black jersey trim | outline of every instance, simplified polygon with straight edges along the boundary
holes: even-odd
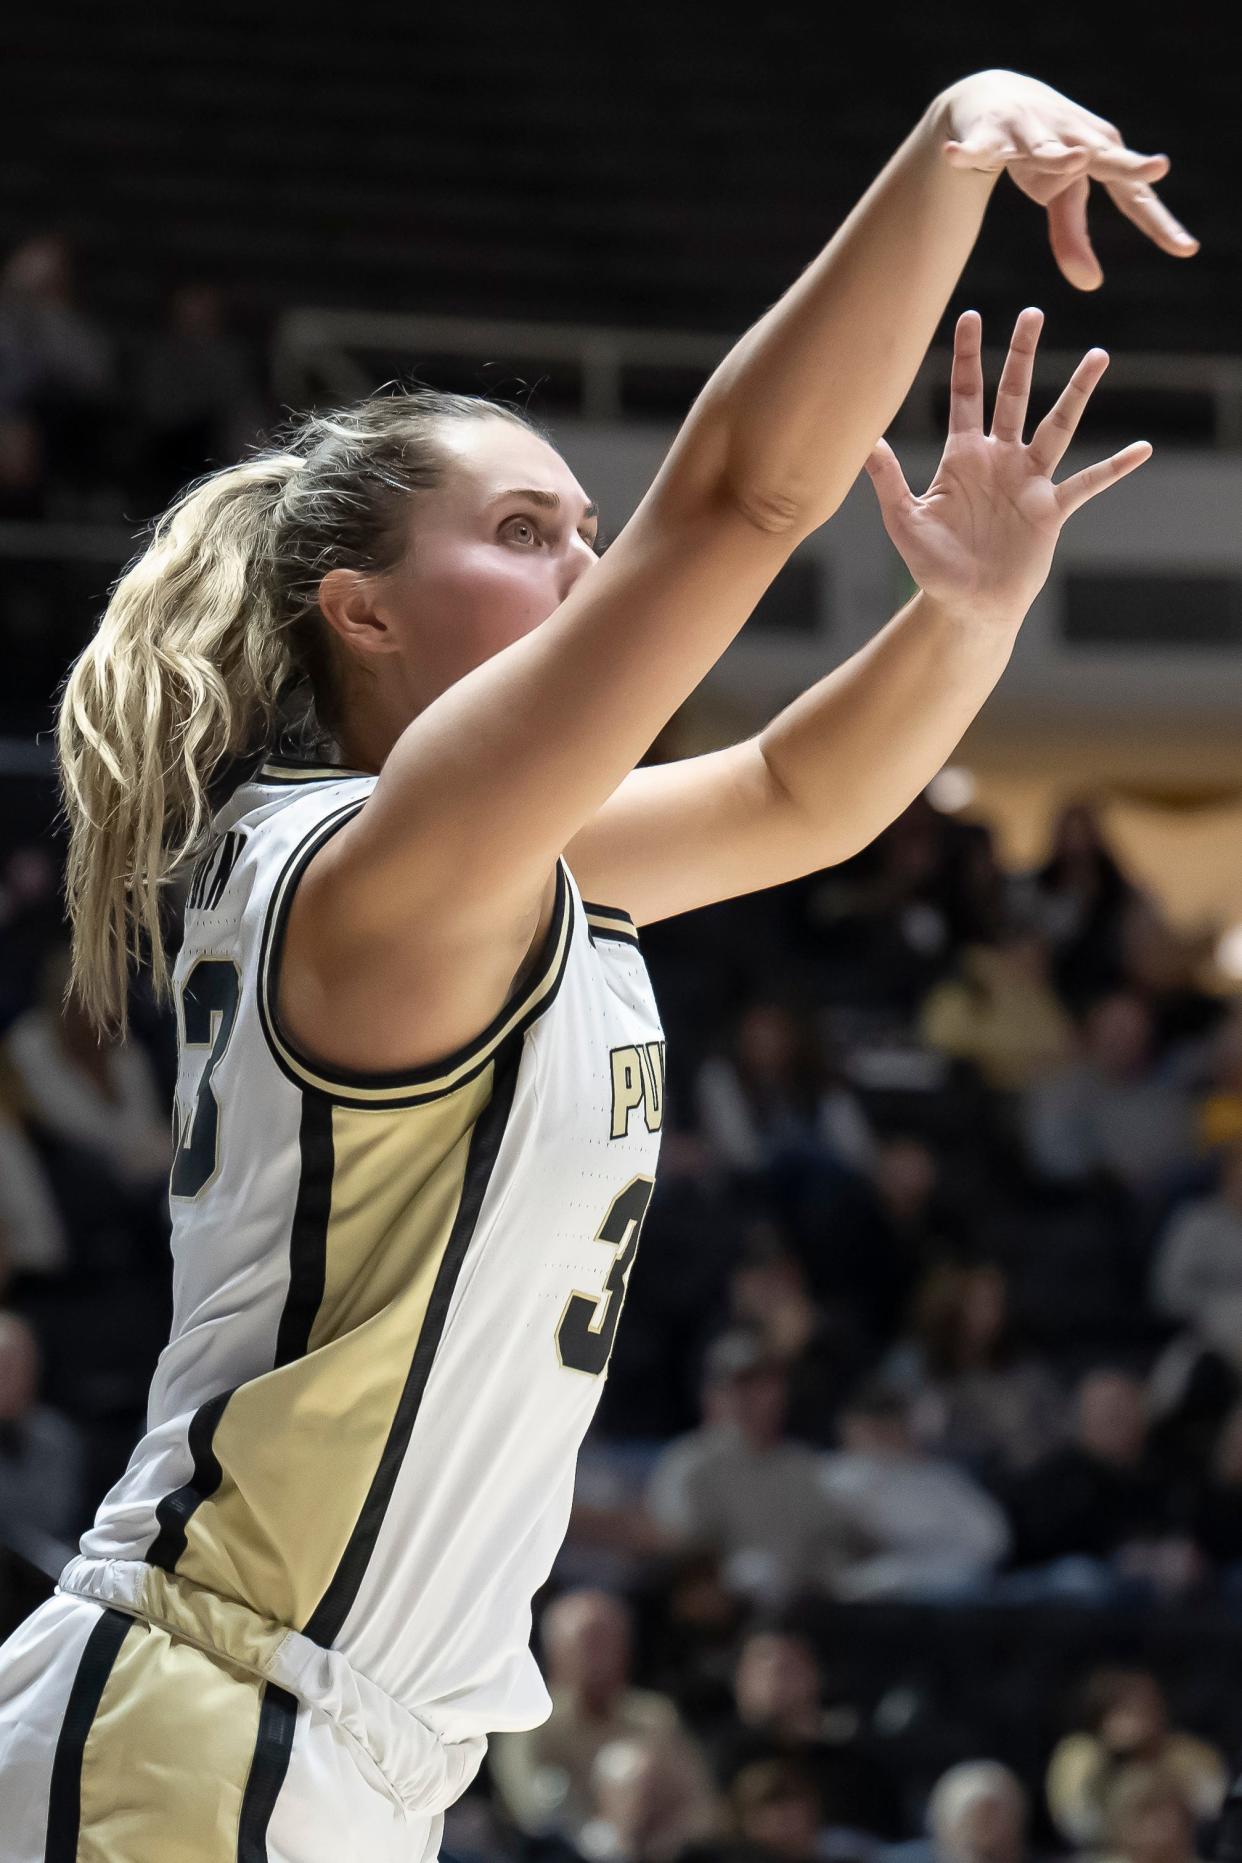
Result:
[[[588,913],[622,923],[632,928],[634,923],[630,914],[624,909],[587,900],[583,897],[583,908]]]
[[[335,1157],[331,1102],[319,1093],[303,1093],[299,1131],[300,1169],[297,1196],[290,1232],[289,1257],[289,1284],[278,1327],[274,1369],[301,1359],[308,1352],[310,1335],[322,1303],[326,1283],[327,1247]]]
[[[354,1604],[367,1571],[412,1434],[460,1273],[476,1228],[512,1111],[522,1050],[520,1034],[515,1030],[505,1039],[495,1059],[492,1094],[472,1128],[462,1192],[401,1395],[376,1472],[341,1560],[324,1594],[305,1625],[304,1635],[324,1647],[332,1646]]]
[[[582,903],[587,922],[588,932],[593,943],[602,940],[618,941],[636,946],[640,945],[638,930],[630,915],[622,909],[591,902],[584,899]]]
[[[188,1428],[187,1441],[193,1463],[190,1479],[178,1489],[166,1494],[156,1506],[155,1515],[159,1529],[146,1554],[147,1563],[172,1574],[186,1549],[188,1524],[198,1507],[217,1492],[223,1480],[223,1471],[213,1449],[214,1432],[236,1386],[208,1399],[195,1413]]]
[[[321,1306],[326,1277],[326,1253],[334,1163],[331,1101],[319,1093],[303,1093],[299,1135],[300,1173],[289,1243],[289,1283],[278,1326],[273,1370],[307,1356],[313,1323]],[[239,1387],[232,1387],[198,1407],[187,1432],[193,1466],[189,1481],[162,1497],[155,1509],[158,1531],[146,1554],[148,1564],[173,1574],[188,1544],[188,1525],[199,1507],[214,1497],[223,1483],[223,1470],[214,1450],[214,1435],[229,1401]]]
[[[281,1071],[299,1087],[320,1092],[337,1104],[390,1108],[421,1104],[452,1093],[481,1073],[508,1035],[524,1032],[545,1010],[558,991],[571,948],[575,919],[573,892],[564,860],[558,857],[556,891],[551,921],[530,978],[473,1041],[435,1063],[405,1070],[370,1072],[340,1068],[329,1071],[300,1052],[278,1026],[275,1014],[275,985],[292,899],[300,877],[318,849],[363,807],[366,798],[348,801],[309,831],[289,856],[273,888],[260,947],[258,993],[260,1019],[268,1045]]]
[[[236,1849],[236,1863],[268,1863],[267,1831],[291,1758],[298,1705],[298,1697],[269,1681],[264,1685],[254,1754],[242,1801]]]
[[[107,1682],[134,1618],[125,1613],[106,1606],[84,1645],[62,1720],[52,1765],[44,1857],[46,1863],[74,1863],[78,1856],[81,1813],[81,1776],[85,1746]]]

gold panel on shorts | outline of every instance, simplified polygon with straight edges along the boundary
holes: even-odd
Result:
[[[257,1740],[264,1684],[253,1676],[135,1618],[113,1663],[85,1743],[81,1773],[79,1863],[236,1863],[242,1804]]]

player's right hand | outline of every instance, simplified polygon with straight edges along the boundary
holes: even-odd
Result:
[[[1005,70],[989,70],[965,78],[944,93],[945,158],[954,166],[995,173],[1005,169],[1024,192],[1047,210],[1051,246],[1062,273],[1079,289],[1094,290],[1104,278],[1087,231],[1087,201],[1092,180],[1102,185],[1120,211],[1168,254],[1187,258],[1198,252],[1198,243],[1158,199],[1152,184],[1167,175],[1170,165],[1167,155],[1143,155],[1129,149],[1117,127],[1035,79]]]

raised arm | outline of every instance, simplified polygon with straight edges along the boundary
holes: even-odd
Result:
[[[325,988],[365,960],[399,971],[410,950],[468,954],[530,923],[558,853],[603,803],[732,640],[799,540],[833,513],[906,393],[976,236],[992,188],[1004,165],[1060,195],[1090,172],[1115,189],[1147,186],[1168,163],[1130,154],[1110,127],[1034,80],[996,72],[966,81],[937,98],[820,256],[730,353],[701,392],[648,493],[609,552],[547,620],[457,681],[412,722],[390,752],[370,801],[314,862],[308,874],[315,957]],[[985,138],[1000,123],[1007,142]]]
[[[635,769],[570,843],[566,854],[586,897],[622,903],[638,925],[803,876],[851,856],[893,821],[940,769],[1005,669],[1024,616],[1045,582],[1061,529],[1075,511],[1142,465],[1152,449],[1139,441],[1061,481],[1053,481],[1108,359],[1100,349],[1088,353],[1027,444],[1023,437],[1042,313],[1028,309],[1019,317],[986,433],[980,318],[968,311],[957,322],[948,439],[928,491],[914,498],[892,451],[881,441],[867,462],[888,531],[918,591],[876,637],[789,705],[756,736],[703,756]]]

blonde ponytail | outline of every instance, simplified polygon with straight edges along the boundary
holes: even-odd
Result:
[[[285,485],[304,462],[294,454],[277,454],[223,470],[188,490],[156,523],[149,545],[116,583],[96,634],[73,667],[60,698],[57,728],[62,805],[70,826],[65,896],[73,927],[72,985],[97,1026],[125,1032],[129,965],[148,952],[156,996],[167,996],[170,974],[160,930],[161,893],[183,862],[194,856],[209,829],[208,781],[222,761],[261,747],[273,733],[276,695],[292,669],[287,634],[277,623],[268,564],[274,510]]]
[[[334,666],[317,600],[322,576],[336,566],[381,573],[399,561],[408,546],[410,497],[440,485],[447,469],[437,430],[443,422],[495,416],[546,436],[533,421],[505,404],[418,387],[379,393],[349,407],[295,418],[283,435],[283,447],[214,474],[190,487],[155,524],[148,546],[118,579],[94,637],[74,665],[60,695],[57,730],[62,808],[70,830],[65,896],[73,929],[71,986],[96,1026],[124,1033],[130,965],[149,957],[157,999],[169,994],[170,973],[161,933],[161,895],[178,871],[207,841],[213,817],[208,785],[227,763],[263,751],[289,722],[291,692],[304,747],[329,754],[340,725]]]

